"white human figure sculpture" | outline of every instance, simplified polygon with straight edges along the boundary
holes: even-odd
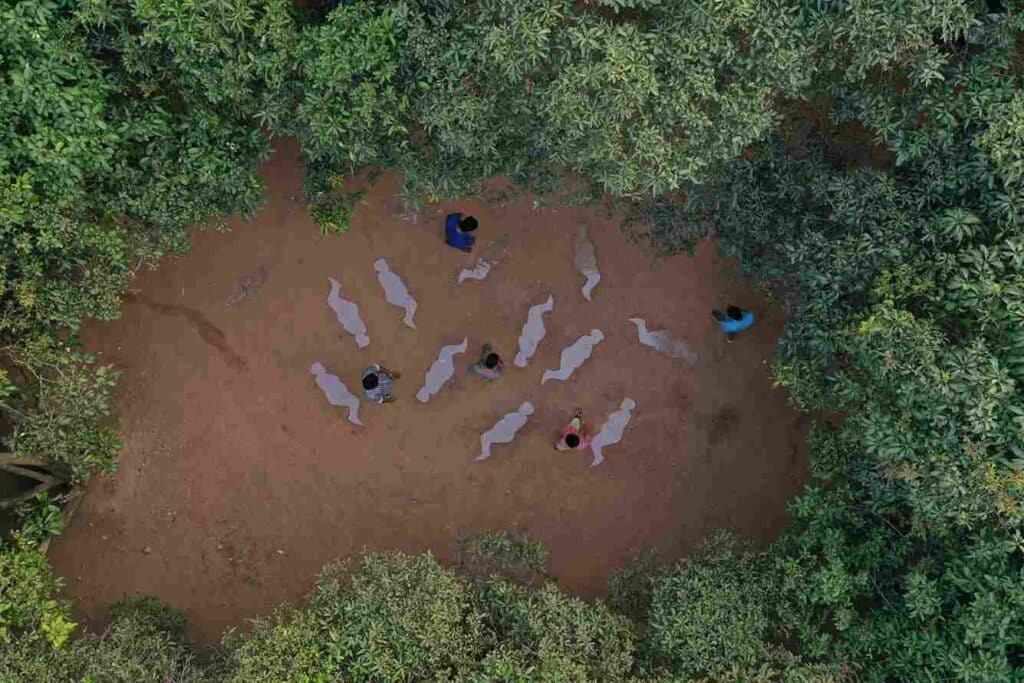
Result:
[[[357,346],[361,349],[366,347],[370,342],[365,325],[361,317],[357,304],[341,295],[339,282],[330,277],[331,289],[327,299],[328,306],[333,309],[338,319],[345,331],[354,336]]]
[[[529,416],[533,414],[534,408],[530,402],[523,402],[516,411],[505,414],[491,429],[481,435],[481,453],[475,460],[480,461],[490,458],[492,445],[511,443],[520,429],[526,424]]]
[[[466,351],[469,340],[465,338],[460,344],[443,346],[439,353],[437,358],[426,372],[424,386],[415,394],[418,400],[425,403],[435,394],[439,392],[443,385],[455,374],[453,359],[455,355]]]
[[[560,357],[560,367],[556,370],[546,370],[543,374],[541,384],[551,379],[555,379],[563,381],[569,378],[580,365],[591,356],[594,347],[605,338],[601,330],[593,329],[589,334],[581,336],[578,340],[563,350]]]
[[[358,427],[363,425],[358,416],[360,401],[337,376],[328,372],[322,363],[314,362],[310,367],[310,371],[315,377],[317,383],[327,397],[328,402],[332,405],[348,408],[347,420]]]
[[[580,273],[584,276],[585,280],[581,290],[584,297],[587,301],[591,301],[591,293],[602,278],[598,268],[594,244],[589,239],[586,226],[581,224],[578,228],[575,247],[575,264]]]
[[[620,408],[609,415],[605,423],[591,441],[591,447],[594,457],[591,467],[599,465],[604,459],[602,451],[605,446],[614,445],[621,441],[624,431],[631,419],[632,413],[637,403],[632,399],[627,397],[620,403]]]
[[[553,310],[554,300],[550,294],[545,302],[531,307],[528,312],[527,319],[523,326],[518,342],[518,351],[513,361],[517,367],[526,367],[528,361],[535,352],[538,345],[545,336],[546,332],[543,315]]]
[[[390,269],[386,259],[381,258],[376,261],[374,265],[378,275],[378,279],[383,288],[387,302],[405,310],[404,323],[409,327],[415,329],[414,316],[417,309],[417,303],[411,295],[402,279]]]
[[[481,258],[477,261],[476,265],[471,268],[465,268],[460,271],[457,282],[460,284],[467,280],[483,280],[490,272],[492,265],[489,261]]]
[[[697,354],[691,351],[686,343],[675,338],[666,330],[649,331],[645,320],[640,318],[629,318],[630,322],[634,323],[637,329],[639,343],[652,348],[666,356],[680,361],[687,367],[693,367],[697,362],[698,358]]]

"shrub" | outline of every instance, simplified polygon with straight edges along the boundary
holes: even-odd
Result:
[[[430,555],[369,554],[353,562],[333,565],[323,572],[307,605],[284,609],[273,618],[257,621],[252,634],[227,639],[226,681],[330,680],[377,681],[431,680],[502,681],[553,680],[625,680],[631,668],[633,643],[629,624],[603,607],[568,598],[551,583],[538,591],[520,587],[496,577],[471,585],[438,565]]]
[[[57,648],[63,647],[76,624],[70,621],[70,605],[56,596],[61,581],[55,577],[44,555],[31,544],[23,540],[16,539],[0,545],[0,653],[14,646]]]
[[[535,585],[547,576],[548,551],[541,543],[531,540],[522,533],[498,532],[475,535],[459,539],[459,552],[456,564],[457,569],[462,575],[481,578],[500,576],[517,583],[529,586]]]
[[[450,572],[440,567],[430,555],[414,556],[394,555],[367,555],[353,562],[331,565],[323,571],[306,609],[286,610],[273,619],[258,621],[252,635],[232,643],[232,668],[227,680],[240,681],[321,680],[339,678],[356,681],[449,678],[470,666],[481,650],[481,616],[475,609],[469,591]]]
[[[101,635],[88,634],[59,648],[34,647],[27,642],[19,642],[9,650],[0,666],[0,678],[13,683],[65,683],[69,681],[116,683],[207,683],[216,680],[198,659],[190,646],[181,639],[182,618],[152,598],[130,598],[112,607],[111,623]]]
[[[730,536],[720,533],[705,542],[700,551],[667,572],[664,577],[654,582],[650,610],[650,659],[655,668],[686,679],[704,677],[715,680],[739,680],[768,679],[774,665],[793,658],[786,650],[772,642],[777,635],[772,617],[774,610],[774,589],[765,559],[743,548]]]

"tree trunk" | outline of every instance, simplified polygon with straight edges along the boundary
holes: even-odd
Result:
[[[40,456],[24,455],[20,455],[8,452],[2,452],[0,455],[0,468],[5,469],[7,465],[19,465],[29,467],[36,467],[49,470],[50,465],[49,461]]]
[[[38,482],[32,489],[0,500],[0,510],[5,510],[30,499],[41,493],[67,483],[67,479],[52,474],[49,470],[49,463],[44,459],[36,456],[18,455],[11,453],[0,453],[0,470]],[[39,471],[31,468],[40,468],[46,471]]]

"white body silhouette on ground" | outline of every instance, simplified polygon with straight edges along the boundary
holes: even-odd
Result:
[[[491,241],[483,248],[480,256],[472,268],[463,268],[457,276],[457,283],[461,284],[467,280],[484,280],[492,269],[496,265],[507,256],[511,242],[510,236],[506,233],[500,237]]]
[[[337,376],[328,372],[322,363],[314,362],[310,367],[310,371],[315,377],[317,383],[327,397],[328,402],[332,405],[348,408],[347,420],[358,427],[363,425],[358,416],[360,401]]]
[[[417,309],[417,303],[411,295],[402,279],[390,269],[386,259],[381,258],[373,263],[378,274],[378,279],[383,288],[387,302],[405,310],[404,323],[409,327],[415,329],[414,315]]]
[[[542,315],[553,310],[554,301],[550,293],[546,301],[530,308],[518,341],[518,351],[513,361],[517,367],[526,367],[529,359],[533,356],[539,343],[545,338],[546,330]]]
[[[628,320],[636,325],[639,343],[652,348],[668,357],[679,361],[688,368],[696,365],[698,358],[697,354],[691,351],[686,343],[675,338],[666,330],[649,331],[645,320],[640,318],[632,318]]]
[[[443,346],[439,353],[437,358],[426,372],[424,386],[415,394],[418,400],[425,403],[442,388],[445,383],[453,377],[455,371],[453,359],[455,355],[466,351],[469,340],[465,338],[460,344]]]
[[[480,461],[490,458],[492,445],[511,443],[520,429],[526,424],[529,416],[533,414],[534,408],[530,402],[523,402],[516,411],[505,414],[491,429],[481,435],[481,453],[475,460]]]
[[[465,268],[460,271],[457,282],[460,284],[467,280],[483,280],[490,272],[492,265],[489,261],[481,258],[477,260],[476,266],[469,268]]]
[[[357,346],[361,349],[366,347],[370,342],[365,325],[361,317],[357,304],[341,295],[339,282],[330,277],[331,289],[327,299],[328,306],[333,309],[338,319],[345,331],[354,336]]]
[[[588,334],[581,337],[575,342],[563,350],[560,357],[560,367],[556,370],[546,370],[543,374],[541,384],[551,379],[555,379],[563,381],[567,380],[579,366],[592,355],[594,347],[604,339],[604,335],[600,330],[594,329]]]
[[[586,225],[580,225],[577,232],[575,250],[575,264],[580,273],[584,276],[585,280],[581,290],[582,294],[587,301],[591,301],[591,292],[601,279],[601,275],[598,269],[595,248],[588,236]]]
[[[604,459],[602,451],[604,447],[616,444],[621,441],[624,431],[631,419],[632,413],[637,404],[633,399],[626,397],[622,402],[619,409],[609,415],[605,423],[591,441],[591,447],[594,457],[591,467],[599,465]]]

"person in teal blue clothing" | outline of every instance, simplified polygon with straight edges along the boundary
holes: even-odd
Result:
[[[738,332],[748,329],[755,323],[755,317],[753,313],[747,310],[741,309],[734,305],[729,305],[725,312],[718,309],[712,309],[712,317],[718,322],[720,328],[725,334],[728,342],[732,342],[735,338]]]
[[[472,233],[478,228],[478,222],[476,218],[472,216],[468,216],[463,218],[461,213],[454,213],[447,216],[445,222],[445,240],[448,245],[468,253],[472,251],[472,248],[475,242],[475,237]]]

